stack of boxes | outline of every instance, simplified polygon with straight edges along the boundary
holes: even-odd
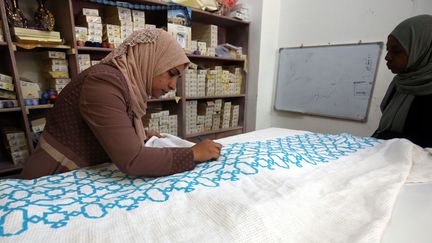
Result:
[[[3,74],[0,73],[0,108],[11,108],[16,107],[18,106],[16,98],[16,94],[14,91],[14,86],[12,82],[12,77],[7,75]]]
[[[5,127],[7,128],[2,128],[2,132],[4,136],[4,143],[6,148],[10,154],[12,159],[12,162],[17,166],[22,165],[29,156],[29,153],[27,145],[26,138],[23,131],[18,130],[20,129],[13,128],[9,128]]]
[[[122,42],[121,35],[121,29],[119,25],[105,24],[103,26],[103,42],[106,43],[108,48],[115,48],[119,46]]]
[[[99,13],[98,9],[93,9],[83,8],[82,11],[82,15],[79,16],[77,23],[83,27],[87,28],[87,36],[86,41],[94,42],[98,43],[102,43],[102,19],[99,15]],[[83,39],[84,37],[85,30],[82,28],[76,27],[75,31],[76,37],[78,34],[79,38],[76,39],[78,40]]]
[[[132,19],[132,16],[131,9],[119,7],[108,7],[104,12],[104,22],[108,24],[116,25],[120,26],[120,38],[123,40],[127,38],[134,30]]]
[[[177,136],[178,134],[178,128],[177,115],[170,115],[168,110],[163,110],[159,111],[150,111],[142,118],[144,127],[146,130],[155,131],[161,133],[166,133],[171,134]]]
[[[132,15],[133,27],[133,31],[141,30],[146,28],[145,21],[145,12],[143,11],[136,10],[132,10]]]
[[[186,101],[186,134],[193,134],[198,132],[196,125],[197,125],[197,107],[198,101],[196,100],[192,100],[190,101]]]
[[[230,102],[225,102],[221,99],[217,99],[212,101],[199,102],[196,100],[186,101],[186,133],[188,135],[202,132],[206,131],[217,130],[232,127],[238,127],[239,111],[239,105],[234,105]]]
[[[78,60],[79,72],[81,72],[88,68],[92,66],[100,63],[100,60],[91,60],[91,58],[90,54],[78,54]]]
[[[218,77],[217,75],[217,71],[215,70],[208,70],[206,80],[206,95],[209,96],[213,96],[215,95],[215,91],[216,83]]]
[[[217,47],[218,43],[218,28],[216,25],[212,25],[197,23],[193,23],[192,26],[192,39],[197,42],[195,43],[191,43],[192,52],[198,50],[200,55],[214,56],[216,55],[215,48]]]
[[[79,72],[81,72],[90,67],[91,65],[91,61],[90,54],[79,54],[78,56]]]
[[[236,127],[238,126],[239,116],[239,105],[232,105],[231,108],[231,116],[230,127]]]
[[[215,80],[215,95],[224,95],[224,87],[223,85],[224,83],[222,78],[223,70],[221,66],[215,66],[214,69],[216,71]]]
[[[223,105],[221,113],[221,120],[222,122],[221,127],[222,129],[231,127],[230,126],[231,116],[231,102],[223,102]]]
[[[71,80],[69,77],[68,61],[66,59],[66,54],[63,52],[48,51],[48,52],[44,54],[45,58],[44,62],[45,62],[44,68],[47,75],[49,79],[48,78],[47,88],[55,90],[58,95],[62,90]]]
[[[185,85],[186,97],[195,97],[197,96],[198,82],[198,72],[196,68],[197,67],[193,68],[189,67],[185,72]]]
[[[75,35],[78,47],[79,46],[84,46],[85,42],[86,42],[88,37],[87,33],[88,33],[87,27],[83,27],[75,26]]]
[[[217,99],[213,102],[215,103],[214,108],[212,124],[212,130],[219,130],[221,125],[221,117],[222,101],[223,103],[222,99]]]
[[[198,110],[197,112],[198,116],[202,116],[204,120],[204,129],[202,130],[207,131],[212,130],[213,118],[214,109],[215,105],[214,106],[214,101],[207,101],[205,102],[200,102],[198,105]]]
[[[75,34],[79,46],[84,46],[86,41],[92,42],[101,43],[103,47],[114,48],[118,47],[123,41],[126,38],[134,31],[149,28],[155,28],[155,25],[147,25],[145,22],[145,11],[133,10],[127,8],[117,7],[107,7],[104,12],[104,17],[102,20],[98,9],[83,8],[82,13],[79,17],[77,23],[83,27],[75,27]]]
[[[236,95],[241,93],[242,77],[242,73],[241,68],[233,67],[228,70],[223,70],[222,66],[215,66],[213,70],[198,70],[193,65],[186,70],[185,75],[185,81],[186,97],[194,97],[222,95]]]
[[[197,95],[198,97],[202,97],[206,96],[206,82],[207,70],[197,70]]]

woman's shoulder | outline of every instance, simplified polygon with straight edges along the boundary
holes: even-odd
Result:
[[[122,74],[120,70],[114,66],[108,64],[104,64],[100,63],[95,65],[94,65],[87,69],[83,72],[86,76],[91,75],[108,75],[122,77]]]

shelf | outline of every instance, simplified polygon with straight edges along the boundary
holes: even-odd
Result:
[[[244,128],[241,126],[237,126],[239,127],[233,127],[227,128],[216,130],[207,131],[193,134],[186,134],[185,138],[192,138],[194,137],[207,135],[212,134],[220,133],[229,131],[240,130]]]
[[[207,99],[215,99],[232,98],[238,98],[245,97],[245,95],[244,94],[240,94],[238,95],[228,95],[212,96],[207,96],[191,97],[186,97],[186,100],[190,100]]]
[[[249,22],[236,19],[235,19],[231,17],[218,15],[213,13],[197,9],[192,8],[192,21],[197,22],[199,22],[211,24],[215,24],[221,26],[229,27],[236,26],[248,25],[251,23]],[[166,6],[168,4],[167,3],[155,0],[133,0],[132,3],[150,4],[162,6]]]
[[[53,104],[47,104],[43,105],[40,105],[26,106],[27,112],[27,114],[29,110],[38,109],[48,109],[53,107]]]
[[[188,57],[191,58],[203,59],[212,60],[230,61],[239,62],[244,62],[245,60],[246,59],[241,59],[229,58],[219,57],[207,56],[199,55],[187,54]]]
[[[0,161],[0,176],[2,176],[2,174],[8,174],[21,172],[19,171],[22,170],[23,167],[21,166],[16,166],[10,161]]]
[[[110,52],[115,49],[111,48],[96,47],[80,46],[76,48],[78,49],[76,50],[81,51],[88,51],[105,52]]]
[[[0,46],[7,46],[7,42],[1,41],[0,42]]]
[[[19,107],[14,107],[12,108],[0,108],[0,112],[12,112],[19,111],[22,109]]]
[[[13,45],[14,50],[16,51],[18,46],[21,49],[26,49],[26,50],[38,48],[47,49],[54,49],[67,50],[71,49],[71,46],[67,45],[46,44],[23,44],[14,42]]]
[[[38,105],[26,106],[27,109],[43,109],[52,108],[53,106],[53,104],[47,104],[43,105]]]
[[[148,103],[163,102],[175,101],[178,103],[181,99],[181,97],[178,97],[178,101],[175,99],[177,98],[173,98],[159,99],[151,99],[147,101]]]
[[[232,17],[217,15],[209,12],[197,9],[192,9],[192,21],[197,22],[212,24],[214,24],[220,26],[228,27],[241,26],[249,25],[251,23],[249,22],[240,20],[232,18]]]

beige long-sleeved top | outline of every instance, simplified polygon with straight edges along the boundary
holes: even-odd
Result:
[[[76,80],[67,85],[60,94],[53,109],[48,113],[46,128],[35,151],[26,162],[20,177],[24,179],[29,179],[95,165],[107,162],[113,162],[120,170],[129,175],[142,176],[160,176],[173,174],[193,169],[194,165],[192,148],[151,148],[143,146],[137,135],[133,126],[133,115],[131,109],[130,97],[125,79],[121,72],[113,66],[102,64],[98,64],[81,73]]]

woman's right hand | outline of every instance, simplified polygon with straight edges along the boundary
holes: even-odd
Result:
[[[221,144],[213,142],[212,140],[206,139],[196,144],[192,147],[194,159],[194,161],[199,162],[204,162],[208,160],[214,159],[218,159],[222,146]]]

